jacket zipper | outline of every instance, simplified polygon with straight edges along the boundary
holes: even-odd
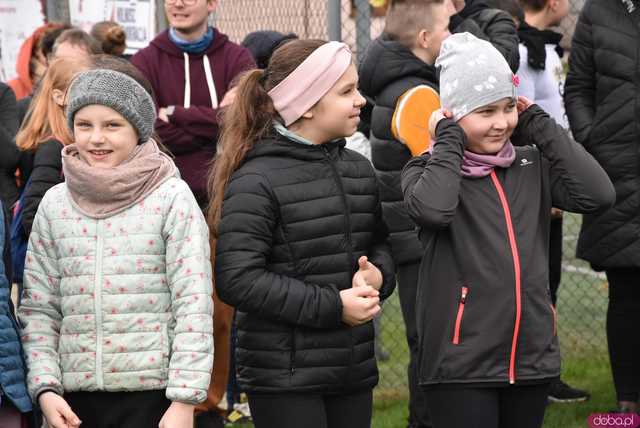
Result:
[[[330,156],[329,151],[323,144],[322,149],[333,172],[335,180],[339,189],[345,210],[344,220],[345,230],[347,240],[349,263],[350,269],[353,270],[354,266],[352,243],[351,229],[350,224],[350,212],[347,200],[342,181],[333,161]]]
[[[102,351],[103,336],[102,327],[102,303],[101,299],[102,291],[102,274],[103,252],[104,241],[103,232],[103,224],[102,220],[97,220],[96,231],[97,242],[96,249],[95,281],[94,286],[94,304],[96,328],[96,382],[98,390],[103,389]]]
[[[509,363],[509,380],[510,384],[514,384],[516,379],[515,369],[517,345],[518,338],[521,319],[521,280],[520,261],[518,249],[509,206],[504,190],[496,175],[495,170],[491,171],[491,178],[496,189],[504,212],[506,222],[509,241],[513,260],[515,277],[516,316]]]
[[[349,267],[352,275],[355,266],[354,261],[352,243],[352,238],[350,220],[350,211],[344,187],[337,169],[326,146],[324,144],[320,146],[333,172],[334,178],[336,182],[342,198],[345,211],[344,218],[345,233],[347,240],[347,247]],[[351,373],[351,368],[353,364],[354,352],[353,328],[349,328],[350,340],[350,354],[349,369],[347,373]],[[344,380],[346,385],[348,382],[348,374]]]
[[[549,304],[552,312],[553,318],[553,335],[556,336],[557,334],[557,313],[556,309],[552,303]]]
[[[455,324],[454,335],[452,341],[453,344],[458,345],[460,337],[460,329],[464,311],[465,307],[466,300],[468,292],[468,287],[462,287],[461,294]]]

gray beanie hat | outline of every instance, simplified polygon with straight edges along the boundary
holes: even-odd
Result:
[[[440,68],[440,93],[442,107],[448,109],[453,115],[453,119],[457,121],[477,108],[487,105],[504,98],[516,98],[517,94],[516,89],[519,83],[517,76],[513,74],[505,59],[491,43],[477,38],[469,33],[458,33],[448,37],[442,44],[439,56],[436,61],[435,66]]]
[[[83,107],[95,104],[107,106],[118,112],[136,129],[140,142],[146,142],[151,136],[156,118],[156,111],[154,102],[151,96],[141,85],[128,75],[117,71],[104,69],[96,69],[79,73],[73,80],[69,89],[67,109],[66,113],[68,126],[73,132],[73,123],[75,114]]]

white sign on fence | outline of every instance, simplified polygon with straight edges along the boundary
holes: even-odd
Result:
[[[71,23],[87,31],[97,22],[108,20],[118,22],[124,29],[127,37],[127,49],[125,53],[132,54],[148,45],[155,36],[156,31],[155,18],[155,2],[151,0],[69,0],[70,15]]]

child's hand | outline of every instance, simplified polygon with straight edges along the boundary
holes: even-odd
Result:
[[[363,256],[358,259],[359,269],[354,275],[352,281],[352,286],[356,287],[369,285],[375,289],[380,290],[383,280],[382,274],[376,266],[369,262],[367,256]]]
[[[429,133],[433,141],[436,138],[435,134],[438,123],[445,118],[450,119],[453,117],[452,113],[446,109],[442,108],[434,111],[431,115],[429,122]]]
[[[517,110],[519,115],[526,111],[530,106],[534,104],[532,101],[527,98],[523,96],[519,96],[517,99],[516,104]]]
[[[38,401],[43,414],[48,424],[52,428],[76,428],[80,426],[81,422],[80,420],[70,407],[63,397],[51,391],[40,394]]]
[[[370,286],[364,285],[340,291],[340,296],[343,306],[342,321],[351,326],[355,326],[360,325],[369,321],[380,311],[379,301],[379,292]]]
[[[194,414],[195,406],[189,404],[177,402],[174,401],[164,414],[159,424],[159,428],[193,428],[194,424]]]

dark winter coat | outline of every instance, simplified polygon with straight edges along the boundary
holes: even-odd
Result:
[[[11,88],[0,81],[0,199],[8,210],[18,198],[18,190],[15,178],[15,173],[19,159],[20,154],[15,144],[15,138],[19,124],[18,119],[18,114],[15,96]]]
[[[496,49],[504,56],[511,69],[514,73],[518,70],[520,61],[519,50],[519,40],[515,24],[512,18],[507,12],[497,9],[490,8],[488,4],[483,0],[467,0],[465,4],[465,8],[459,13],[451,17],[449,29],[453,33],[457,33],[468,32],[481,39],[491,42]]]
[[[215,282],[219,298],[236,308],[238,333],[236,350],[238,382],[243,390],[257,392],[311,392],[328,393],[371,388],[377,384],[378,374],[374,353],[374,330],[372,321],[356,327],[349,327],[341,321],[342,305],[339,291],[350,288],[359,257],[366,255],[383,273],[382,299],[390,295],[395,286],[394,267],[386,240],[387,234],[382,218],[376,179],[368,159],[344,147],[345,141],[314,145],[296,143],[280,136],[260,140],[249,153],[243,165],[233,174],[225,193],[216,251]]]
[[[588,0],[584,6],[574,34],[569,62],[570,67],[565,86],[565,107],[574,137],[592,154],[608,174],[616,189],[617,197],[615,205],[607,211],[584,216],[577,252],[578,256],[588,261],[597,269],[628,267],[640,268],[640,126],[640,87],[637,80],[640,70],[640,17],[634,21],[621,0]]]
[[[408,90],[419,85],[428,85],[438,91],[438,80],[435,67],[427,64],[418,58],[407,48],[384,34],[371,42],[359,67],[360,82],[359,86],[362,93],[373,101],[374,105],[371,115],[369,140],[371,145],[372,160],[380,185],[380,192],[384,219],[389,228],[391,245],[394,261],[398,264],[412,263],[420,260],[422,250],[413,221],[408,216],[401,189],[400,182],[401,171],[412,155],[408,147],[393,137],[391,129],[391,123],[398,99]]]
[[[174,113],[169,116],[169,124],[159,119],[156,122],[156,130],[161,140],[175,157],[175,162],[180,171],[182,178],[186,181],[201,205],[206,201],[206,178],[210,163],[215,153],[219,128],[217,108],[212,108],[206,77],[203,57],[206,55],[209,60],[218,103],[222,101],[225,94],[231,87],[233,81],[243,72],[256,66],[247,49],[230,41],[227,36],[214,29],[213,43],[202,54],[186,54],[171,41],[166,30],[161,33],[145,48],[139,51],[131,58],[131,62],[145,75],[152,85],[158,107],[175,106]],[[188,81],[191,88],[190,107],[184,108],[185,86]],[[189,76],[185,76],[185,61],[188,61]]]
[[[32,224],[41,201],[45,194],[49,189],[63,181],[61,153],[63,146],[58,140],[52,139],[38,145],[33,158],[33,168],[31,172],[31,184],[26,189],[23,211],[23,218],[22,225],[28,236],[31,232]]]
[[[31,400],[28,394],[26,384],[26,367],[23,356],[23,351],[19,335],[19,326],[16,319],[11,298],[10,268],[11,267],[9,225],[8,220],[4,215],[4,209],[0,201],[0,401],[8,399],[21,412],[27,412],[31,410]]]
[[[585,150],[568,137],[566,131],[536,105],[521,115],[517,130],[512,139],[515,145],[536,144],[517,148],[515,161],[508,169],[497,168],[490,176],[474,179],[461,177],[461,167],[466,137],[463,130],[452,120],[444,120],[438,126],[433,153],[412,159],[404,170],[402,184],[410,215],[421,229],[420,236],[425,248],[421,266],[417,303],[417,323],[420,345],[420,381],[422,385],[449,384],[505,385],[509,383],[538,382],[557,377],[560,372],[560,356],[557,341],[555,311],[549,295],[548,276],[549,229],[551,206],[573,212],[592,213],[610,206],[614,199],[614,190],[605,173]]]

